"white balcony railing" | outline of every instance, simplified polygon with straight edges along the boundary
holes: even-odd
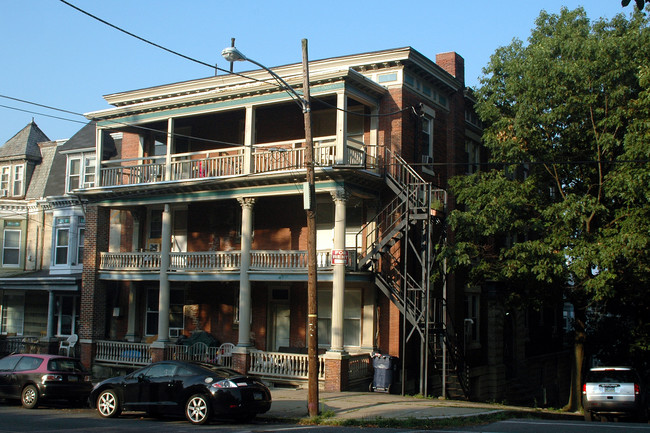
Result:
[[[264,352],[260,351],[251,353],[251,359],[248,373],[265,377],[270,377],[290,379],[308,379],[308,355],[274,352]],[[325,366],[323,356],[318,356],[319,366],[319,379],[324,379]]]
[[[158,156],[112,160],[101,161],[101,187],[110,187],[172,181],[182,181],[205,178],[216,178],[252,174],[266,173],[275,171],[305,169],[305,144],[303,139],[254,145],[251,154],[252,166],[247,167],[245,163],[246,147],[240,146],[217,150],[172,154],[168,172],[165,156]],[[365,168],[373,168],[375,159],[366,150],[372,146],[366,146],[361,142],[351,140],[346,147],[346,161],[337,159],[336,136],[314,138],[314,161],[317,167],[329,167],[337,163]]]
[[[183,272],[199,272],[238,271],[241,266],[241,251],[185,252],[170,252],[170,271]],[[306,251],[296,250],[287,251],[275,250],[253,250],[251,254],[251,270],[276,272],[281,271],[306,271],[308,264]],[[160,271],[160,252],[101,252],[100,257],[100,269],[107,271]],[[319,269],[326,269],[331,268],[332,264],[331,250],[317,251],[317,265]],[[349,249],[347,267],[355,268],[356,260],[356,251]]]
[[[151,358],[150,345],[145,343],[120,342],[116,341],[98,341],[96,349],[95,361],[114,364],[135,365],[146,365],[151,363]]]

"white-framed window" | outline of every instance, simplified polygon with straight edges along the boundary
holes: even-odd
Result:
[[[169,325],[169,338],[175,338],[181,335],[184,328],[184,289],[170,289]],[[145,336],[151,336],[158,334],[159,304],[159,288],[148,288],[147,293],[145,320]]]
[[[25,165],[23,164],[13,166],[13,196],[18,197],[24,195],[24,179]]]
[[[9,195],[11,168],[10,166],[2,166],[0,170],[0,196],[4,197]]]
[[[0,305],[0,334],[6,335],[9,334],[22,335],[24,327],[24,314],[25,296],[23,292],[10,291],[6,291],[0,299],[2,302]]]
[[[82,154],[78,155],[68,155],[67,176],[67,186],[66,191],[71,192],[76,189],[81,188],[89,188],[95,186],[95,175],[96,159],[94,154]]]
[[[82,217],[80,217],[78,232],[77,243],[77,264],[83,264],[84,247],[85,237],[85,219]]]
[[[422,154],[422,167],[425,172],[434,175],[434,170],[433,166],[434,160],[434,127],[435,111],[429,107],[423,106],[422,108],[423,112],[421,116]]]
[[[362,299],[361,290],[353,289],[346,289],[344,297],[343,326],[343,343],[345,347],[359,347],[361,340]],[[331,347],[332,312],[332,290],[318,290],[318,344],[322,347]]]
[[[16,267],[20,265],[20,249],[22,233],[19,221],[4,221],[3,242],[3,258],[2,264],[5,266]]]
[[[466,314],[464,324],[465,339],[466,343],[478,343],[480,339],[479,331],[480,329],[480,294],[476,293],[471,293],[466,295],[465,301],[466,305]]]
[[[80,313],[80,300],[78,295],[59,295],[55,297],[55,328],[56,336],[67,336],[78,333],[77,331]]]
[[[54,217],[54,226],[52,250],[52,265],[54,270],[67,267],[83,265],[83,247],[85,228],[85,220],[83,216],[79,215],[62,215]]]

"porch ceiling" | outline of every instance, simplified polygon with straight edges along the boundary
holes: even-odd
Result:
[[[79,197],[87,200],[91,203],[109,202],[115,204],[121,202],[132,204],[139,201],[148,202],[168,202],[194,200],[213,200],[218,197],[208,194],[213,191],[223,198],[231,198],[270,195],[297,194],[301,192],[296,186],[306,182],[305,170],[284,170],[275,173],[271,172],[239,176],[212,178],[203,178],[180,181],[172,181],[132,185],[86,189],[78,192]],[[383,179],[379,175],[368,170],[362,170],[358,168],[338,167],[324,167],[315,169],[315,178],[317,190],[328,187],[331,181],[342,182],[355,186],[357,190],[377,191],[383,184]],[[202,197],[196,193],[208,193]]]

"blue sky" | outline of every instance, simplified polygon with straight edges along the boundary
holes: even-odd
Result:
[[[431,0],[392,1],[378,0],[372,2],[328,0],[323,2],[288,0],[264,1],[172,0],[67,0],[72,4],[139,36],[195,59],[227,69],[228,65],[219,54],[235,37],[237,47],[249,57],[269,67],[301,62],[301,38],[309,39],[309,57],[313,60],[357,53],[409,46],[434,60],[436,53],[455,51],[465,58],[466,85],[477,86],[483,68],[497,48],[509,44],[514,37],[526,41],[541,9],[558,14],[563,5],[570,9],[583,5],[590,19],[611,18],[618,13],[631,14],[633,6],[621,7],[620,0],[549,0],[545,1],[511,0],[488,1],[482,0],[449,1]],[[128,36],[77,11],[58,0],[0,0],[0,94],[78,113],[85,113],[109,107],[102,95],[210,76],[215,72],[209,68],[173,55]],[[62,113],[0,97],[0,145],[4,143],[33,119],[50,139],[70,138],[83,124],[43,116],[47,114],[83,122],[83,117]],[[246,64],[236,64],[236,71],[254,69]],[[23,112],[14,109],[31,111],[39,114]]]

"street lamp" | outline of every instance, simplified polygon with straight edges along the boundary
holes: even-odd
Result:
[[[319,412],[318,393],[318,356],[317,347],[318,341],[317,286],[316,245],[316,222],[313,144],[311,124],[310,93],[307,47],[307,39],[302,39],[303,93],[299,93],[277,74],[263,65],[247,57],[234,47],[226,47],[221,54],[227,62],[242,61],[247,61],[256,65],[268,72],[289,95],[301,106],[304,117],[305,141],[305,161],[307,190],[305,196],[305,207],[307,219],[308,238],[307,247],[308,276],[308,411],[310,416],[317,416]]]

